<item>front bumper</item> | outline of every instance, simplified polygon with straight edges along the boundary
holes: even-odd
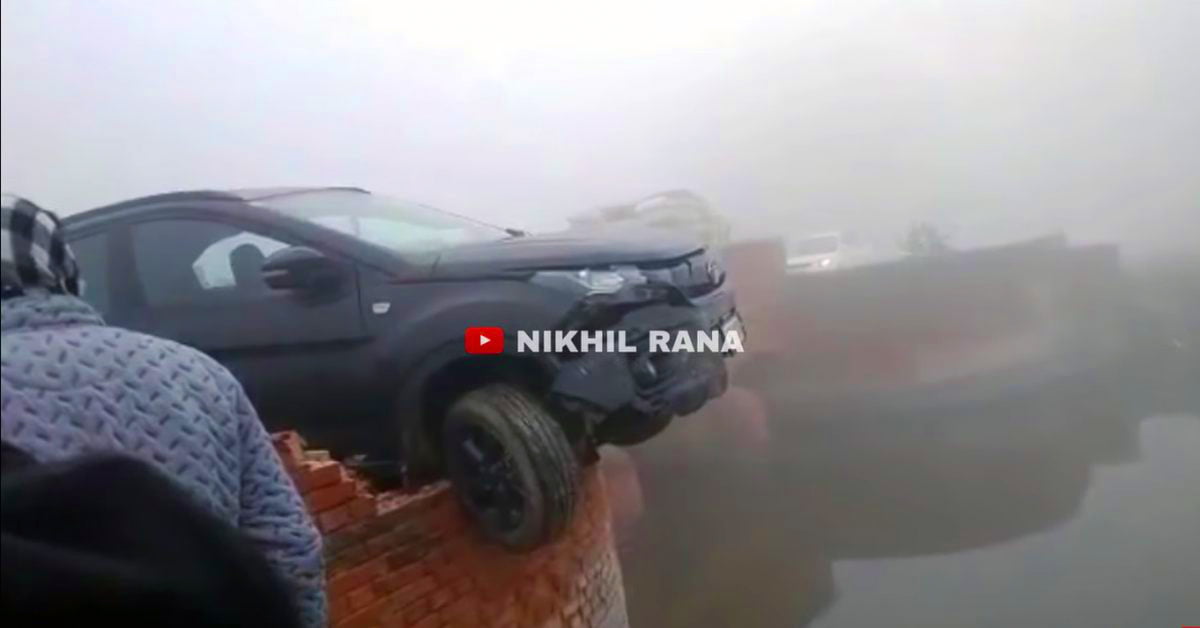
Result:
[[[605,328],[625,331],[631,343],[639,349],[636,353],[589,353],[562,360],[551,390],[552,397],[563,406],[585,416],[595,428],[608,421],[634,421],[691,414],[701,408],[707,401],[723,394],[729,385],[723,353],[703,352],[650,352],[647,337],[649,330],[737,332],[744,340],[744,330],[741,319],[735,308],[732,291],[719,289],[701,297],[673,303],[652,303],[625,310],[617,320]],[[613,306],[628,305],[621,301],[614,301]]]
[[[631,401],[630,409],[639,414],[649,416],[668,414],[672,416],[681,416],[697,412],[708,400],[721,396],[728,388],[728,376],[722,356],[714,354],[678,354],[685,357],[684,363],[676,364],[673,372],[659,382],[657,386],[639,390],[635,399]]]
[[[556,396],[585,402],[595,410],[606,413],[616,411],[626,406],[644,413],[656,413],[661,410],[668,410],[675,414],[686,414],[695,411],[706,399],[721,395],[725,390],[727,377],[722,354],[671,354],[669,358],[661,358],[654,354],[639,354],[631,359],[625,355],[600,353],[584,356],[563,364],[553,385],[552,392]],[[643,374],[648,366],[658,375],[652,381]]]

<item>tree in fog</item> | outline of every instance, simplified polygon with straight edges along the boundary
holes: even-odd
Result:
[[[949,243],[949,236],[937,227],[929,222],[922,221],[914,224],[910,227],[906,235],[899,244],[902,250],[911,255],[936,255],[948,253],[953,250]]]

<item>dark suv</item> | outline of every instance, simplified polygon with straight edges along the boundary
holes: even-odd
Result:
[[[513,547],[527,547],[555,534],[568,519],[576,498],[578,467],[602,443],[633,444],[658,433],[675,416],[691,413],[726,389],[723,354],[650,352],[645,344],[648,330],[727,330],[740,324],[722,267],[700,246],[661,237],[602,240],[580,235],[532,236],[353,188],[304,188],[224,192],[208,191],[169,193],[120,203],[68,217],[65,225],[83,271],[84,295],[112,324],[174,339],[207,351],[236,374],[270,430],[297,429],[311,442],[366,472],[400,471],[409,482],[450,475],[463,501],[491,535]],[[517,353],[519,330],[624,330],[636,353]],[[495,355],[468,355],[466,327],[503,327],[505,352]]]

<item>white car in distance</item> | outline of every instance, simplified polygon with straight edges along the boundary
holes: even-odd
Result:
[[[790,240],[786,244],[786,264],[788,273],[820,273],[862,264],[869,260],[871,249],[854,232],[839,231],[815,234]]]

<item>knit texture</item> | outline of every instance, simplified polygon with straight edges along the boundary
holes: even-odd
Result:
[[[166,340],[104,325],[97,312],[78,298],[56,294],[5,299],[2,311],[2,388],[0,436],[40,461],[54,461],[94,452],[121,452],[146,461],[176,480],[204,506],[242,531],[294,587],[306,626],[326,625],[321,539],[257,416],[236,379],[225,368],[197,350]]]

